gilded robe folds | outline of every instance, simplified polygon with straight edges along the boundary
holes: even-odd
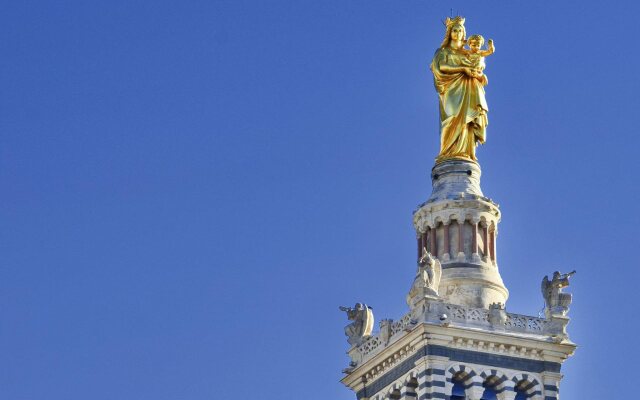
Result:
[[[447,47],[437,50],[430,67],[434,76],[434,83],[439,96],[441,128],[441,149],[436,161],[442,161],[448,159],[466,159],[476,161],[475,150],[476,142],[484,143],[486,138],[487,115],[488,109],[485,97],[484,87],[487,83],[486,75],[479,78],[470,77],[465,72],[445,73],[440,70],[441,64],[453,67],[466,67],[470,65],[464,50],[455,50]]]

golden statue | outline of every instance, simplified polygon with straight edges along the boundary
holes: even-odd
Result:
[[[467,41],[463,18],[459,16],[452,19],[448,17],[445,22],[446,28],[445,38],[440,47],[436,52],[430,67],[434,76],[434,84],[439,95],[441,130],[441,148],[436,162],[452,159],[460,159],[476,161],[475,150],[478,143],[485,143],[486,133],[488,107],[486,102],[484,87],[488,82],[487,78],[484,74],[485,63],[484,58],[495,51],[493,41],[489,40],[487,50],[481,50],[485,39],[479,35],[472,35]],[[464,48],[466,43],[470,48]]]

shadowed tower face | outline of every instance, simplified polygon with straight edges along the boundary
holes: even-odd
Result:
[[[571,294],[561,292],[575,272],[563,274],[557,271],[542,281],[541,289],[546,305],[544,318],[507,312],[508,292],[498,270],[497,235],[501,215],[497,204],[483,194],[480,183],[481,169],[476,156],[476,145],[485,142],[489,109],[484,96],[487,83],[485,58],[495,51],[493,42],[484,50],[480,35],[473,35],[472,47],[468,47],[464,17],[446,18],[445,38],[430,64],[440,105],[440,150],[431,171],[431,195],[412,214],[417,244],[417,265],[406,297],[408,312],[396,320],[387,318],[380,320],[378,331],[349,328],[373,322],[371,307],[347,327],[350,363],[341,382],[354,391],[358,399],[435,399],[506,400],[523,399],[546,400],[558,399],[562,363],[575,352],[576,345],[570,341],[566,330]]]

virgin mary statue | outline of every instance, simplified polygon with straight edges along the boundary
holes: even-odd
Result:
[[[447,17],[445,38],[440,47],[436,52],[430,67],[434,77],[434,82],[439,98],[441,129],[440,128],[441,147],[436,162],[452,159],[459,159],[476,161],[475,151],[477,143],[485,143],[488,120],[487,115],[488,109],[485,97],[484,87],[487,83],[487,79],[482,70],[473,64],[469,57],[470,53],[464,46],[466,42],[466,34],[464,25],[465,19],[459,16],[452,19]]]

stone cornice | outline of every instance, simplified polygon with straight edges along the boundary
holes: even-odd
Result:
[[[396,368],[401,363],[414,358],[419,359],[425,355],[420,353],[427,345],[459,354],[483,354],[508,360],[519,360],[523,363],[527,360],[540,363],[550,363],[559,365],[575,352],[576,345],[567,341],[560,343],[553,342],[540,337],[526,337],[505,332],[486,331],[468,327],[441,326],[428,323],[421,323],[373,357],[351,371],[342,379],[342,383],[354,390],[359,391],[366,385],[370,384]]]

